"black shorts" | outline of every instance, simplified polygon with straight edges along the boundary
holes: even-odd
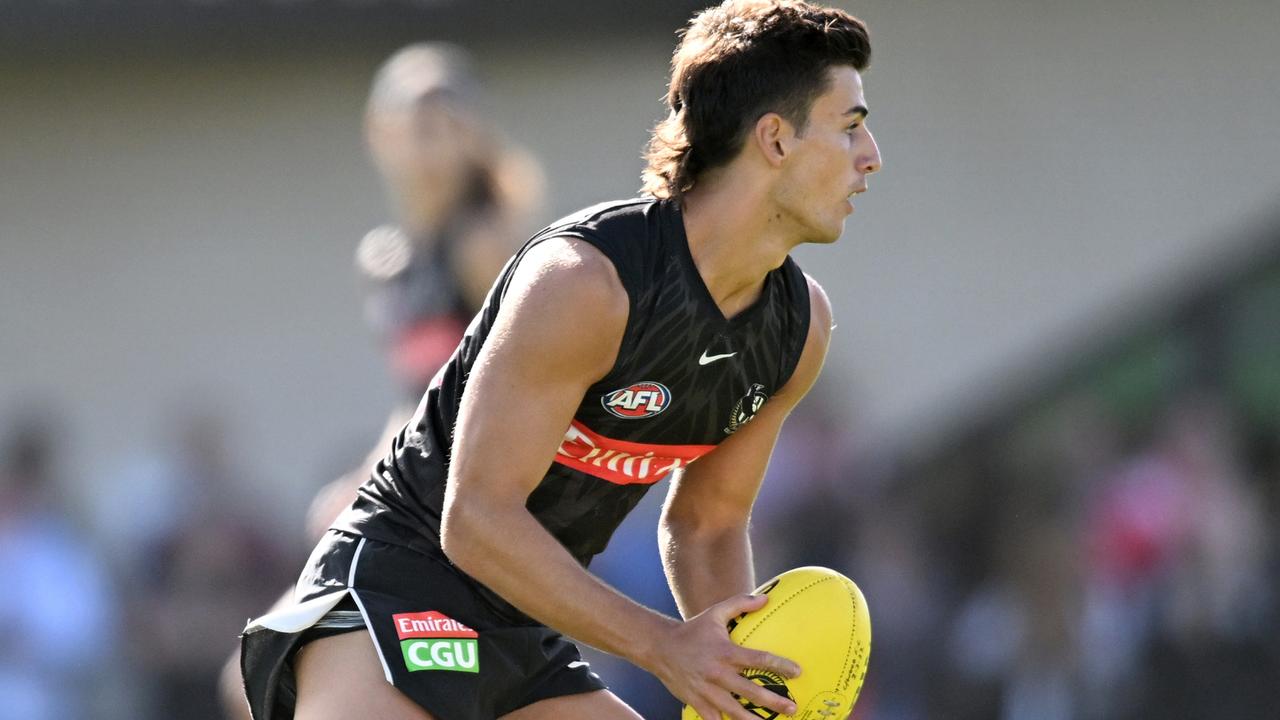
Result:
[[[386,680],[439,720],[491,720],[540,700],[602,689],[606,687],[581,658],[577,647],[556,631],[529,620],[514,620],[477,591],[476,583],[442,557],[331,530],[320,541],[300,577],[293,604],[250,622],[242,636],[241,664],[249,705],[255,720],[289,720],[296,704],[291,658],[305,642],[342,632],[367,629],[373,638]]]

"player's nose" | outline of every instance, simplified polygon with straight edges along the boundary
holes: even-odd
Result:
[[[865,136],[865,145],[863,152],[859,153],[857,160],[857,166],[859,171],[866,175],[877,172],[881,169],[882,161],[879,149],[874,137],[869,130]]]

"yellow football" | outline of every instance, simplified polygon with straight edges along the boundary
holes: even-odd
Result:
[[[865,678],[871,642],[870,619],[864,597],[855,583],[838,572],[823,567],[803,567],[788,571],[763,584],[755,593],[769,595],[768,603],[759,610],[741,615],[729,623],[730,638],[742,646],[766,651],[790,659],[801,666],[802,672],[798,678],[788,679],[766,670],[750,669],[741,673],[748,679],[792,699],[799,710],[793,717],[802,720],[844,720],[851,712]],[[749,711],[766,720],[783,717],[768,709],[740,700]],[[685,706],[681,720],[702,720],[692,708]]]

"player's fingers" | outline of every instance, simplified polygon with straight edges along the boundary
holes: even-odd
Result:
[[[717,703],[722,713],[732,720],[759,720],[759,716],[747,709],[739,702],[737,698],[727,692],[721,691],[719,695],[723,698],[717,698]]]
[[[768,597],[764,595],[757,595],[745,594],[731,597],[711,607],[707,612],[722,625],[739,615],[757,610],[766,604]]]
[[[721,714],[713,705],[705,703],[690,703],[691,706],[702,720],[721,720]]]
[[[734,652],[733,663],[742,669],[757,668],[772,671],[788,678],[798,677],[801,673],[801,667],[793,661],[764,651],[742,648]]]
[[[740,676],[734,676],[734,678],[726,683],[727,688],[756,706],[766,708],[785,715],[793,715],[798,709],[793,701],[758,684]]]

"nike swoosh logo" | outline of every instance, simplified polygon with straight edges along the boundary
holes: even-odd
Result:
[[[704,366],[721,359],[731,357],[737,354],[736,351],[732,353],[708,356],[705,350],[699,359],[699,365]]]

